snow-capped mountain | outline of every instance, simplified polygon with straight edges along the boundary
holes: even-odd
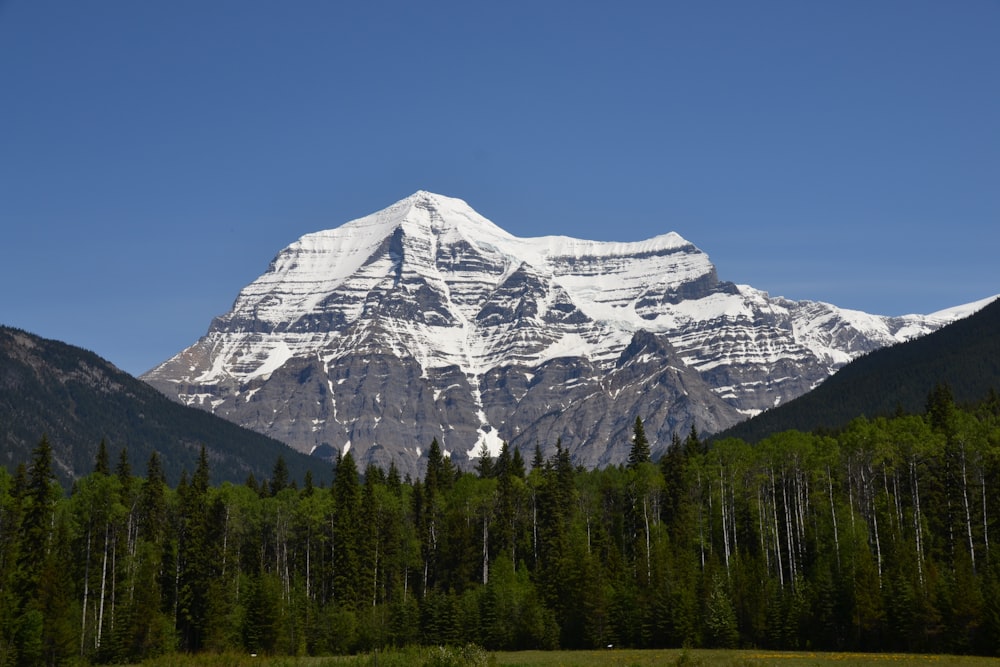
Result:
[[[358,459],[420,473],[422,455],[434,437],[459,465],[485,446],[495,454],[504,439],[527,454],[538,444],[546,451],[560,438],[578,464],[597,465],[621,462],[627,457],[631,424],[641,415],[656,453],[666,447],[673,433],[686,434],[693,423],[702,432],[715,432],[761,410],[803,394],[858,354],[928,333],[985,305],[986,301],[925,316],[881,317],[817,302],[773,298],[749,286],[719,281],[708,256],[674,232],[635,243],[594,242],[564,237],[516,238],[486,219],[461,200],[421,191],[377,213],[299,239],[276,256],[266,273],[242,290],[230,312],[215,319],[204,338],[143,376],[145,380],[168,395],[284,441],[298,450],[327,455],[350,448]]]

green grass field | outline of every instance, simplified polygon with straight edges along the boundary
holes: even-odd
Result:
[[[656,666],[697,667],[799,667],[814,666],[861,667],[869,665],[898,665],[910,667],[929,665],[944,667],[979,667],[1000,665],[1000,659],[981,657],[938,655],[799,652],[783,652],[760,650],[683,650],[679,649],[647,650],[567,651],[540,651],[488,653],[479,649],[430,648],[396,651],[374,655],[317,658],[261,657],[233,654],[187,656],[176,654],[144,663],[144,667],[469,667],[648,667]]]

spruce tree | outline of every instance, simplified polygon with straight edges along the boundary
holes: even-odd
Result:
[[[289,477],[288,468],[283,456],[279,455],[276,460],[273,468],[270,486],[270,491],[272,495],[276,496],[283,490],[288,487]]]
[[[476,473],[480,479],[487,479],[494,476],[494,462],[489,450],[485,442],[483,442],[478,452],[478,460],[475,467]]]
[[[540,447],[540,444],[536,442],[533,457],[531,464],[532,470],[537,470],[541,471],[544,467],[545,463],[545,460]]]
[[[643,423],[640,417],[637,415],[633,429],[633,440],[628,459],[628,467],[634,469],[643,463],[648,463],[651,459],[650,445],[644,431]]]
[[[359,602],[359,534],[361,494],[356,465],[352,455],[349,451],[341,456],[337,464],[332,492],[334,500],[334,516],[333,583],[335,599],[341,604],[353,609]]]
[[[209,471],[206,449],[202,446],[197,467],[189,485],[179,487],[177,492],[181,517],[181,532],[179,536],[178,553],[179,562],[177,627],[180,634],[182,649],[189,651],[199,651],[202,647],[208,622],[209,602],[208,594],[215,574],[214,561],[208,538],[208,505]]]
[[[102,438],[99,444],[97,453],[95,459],[94,472],[99,474],[108,475],[110,474],[110,469],[109,456],[107,450],[105,439]]]
[[[524,479],[526,474],[525,463],[519,447],[514,449],[514,451],[511,461],[511,476]]]
[[[48,554],[51,535],[52,518],[55,507],[53,492],[54,475],[52,471],[52,449],[47,437],[44,435],[34,451],[31,465],[28,471],[27,485],[22,506],[23,510],[20,534],[19,565],[19,591],[23,602],[36,595],[40,569]]]
[[[442,486],[447,485],[445,480],[446,474],[443,454],[437,439],[433,437],[428,453],[427,469],[425,476],[425,485],[435,490]]]
[[[118,477],[123,486],[128,486],[131,482],[132,473],[127,450],[124,446],[120,451],[119,459],[115,471],[116,476]]]
[[[397,497],[401,495],[402,491],[402,481],[394,459],[390,462],[390,466],[386,478],[386,484],[389,490]]]

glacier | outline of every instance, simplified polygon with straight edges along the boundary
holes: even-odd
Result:
[[[656,454],[665,449],[673,433],[712,432],[806,392],[857,355],[920,336],[982,308],[991,298],[926,315],[879,316],[814,301],[792,301],[743,285],[720,281],[708,255],[674,232],[637,242],[596,242],[560,236],[516,238],[458,199],[420,190],[385,209],[331,229],[306,235],[278,253],[265,273],[241,290],[229,312],[216,318],[200,340],[143,375],[143,379],[171,397],[275,437],[304,452],[353,452],[363,464],[396,465],[418,475],[432,437],[462,466],[485,448],[495,455],[504,440],[517,447],[551,450],[559,440],[578,464],[590,466],[623,462],[628,455],[630,425],[641,415]]]

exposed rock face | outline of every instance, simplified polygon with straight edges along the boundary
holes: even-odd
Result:
[[[357,458],[420,475],[427,446],[435,436],[459,466],[485,445],[495,453],[504,439],[528,452],[538,443],[545,452],[560,438],[577,463],[589,466],[623,462],[627,457],[632,423],[641,415],[655,456],[667,446],[673,433],[718,431],[754,413],[806,392],[858,354],[925,334],[967,313],[958,309],[929,316],[883,317],[839,309],[829,304],[773,298],[753,288],[720,281],[706,254],[673,232],[637,243],[603,243],[560,237],[517,239],[485,219],[460,200],[420,191],[382,211],[331,230],[306,235],[278,254],[266,273],[242,290],[230,312],[215,319],[204,338],[143,376],[145,380],[168,395],[284,441],[302,451],[328,454],[350,448]]]

